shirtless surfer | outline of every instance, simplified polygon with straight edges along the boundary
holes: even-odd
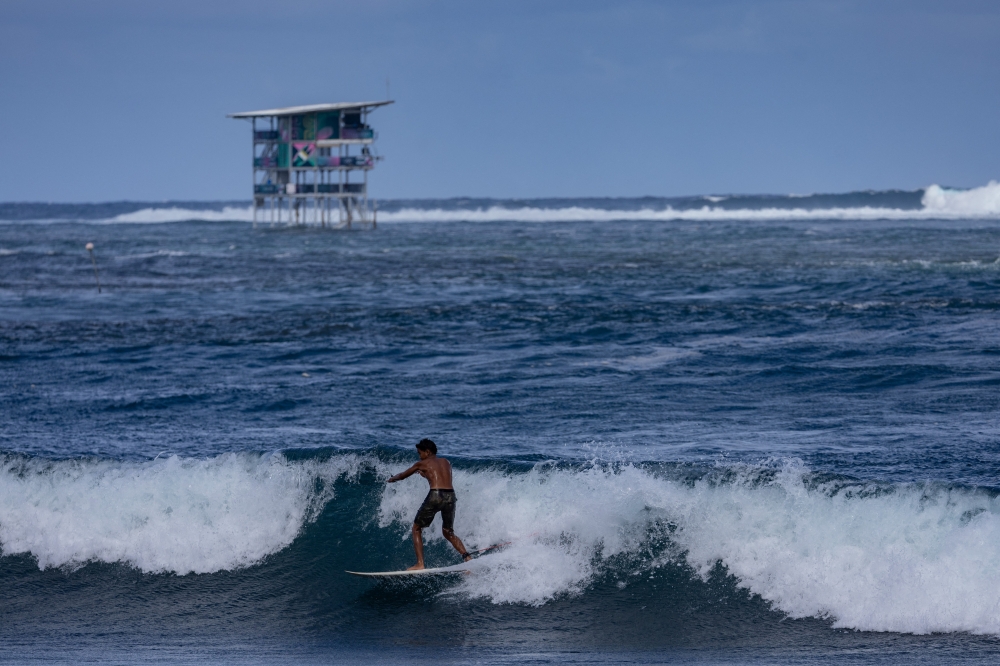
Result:
[[[407,570],[419,570],[425,568],[423,550],[422,529],[430,525],[436,513],[441,512],[443,521],[442,534],[462,556],[464,561],[469,561],[472,557],[462,542],[455,534],[453,530],[456,505],[456,497],[453,487],[451,465],[447,459],[438,457],[436,444],[429,439],[422,439],[416,446],[420,460],[405,471],[389,478],[387,482],[392,483],[402,480],[416,473],[427,479],[430,485],[430,491],[416,514],[412,530],[413,544],[418,562]]]

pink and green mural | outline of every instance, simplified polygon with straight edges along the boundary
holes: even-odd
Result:
[[[315,142],[292,142],[293,154],[293,158],[292,167],[303,167],[316,166],[317,149]]]

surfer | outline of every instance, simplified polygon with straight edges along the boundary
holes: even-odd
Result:
[[[420,460],[406,470],[389,478],[388,483],[396,482],[418,473],[429,481],[430,488],[429,493],[418,510],[412,528],[412,536],[417,563],[407,570],[419,570],[425,568],[423,550],[422,529],[430,525],[436,513],[441,512],[443,521],[442,534],[453,546],[466,562],[472,559],[465,546],[453,530],[456,505],[456,497],[453,487],[451,466],[449,460],[437,456],[437,448],[435,442],[424,438],[416,446]]]

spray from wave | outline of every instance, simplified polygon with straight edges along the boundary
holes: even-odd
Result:
[[[929,212],[937,212],[950,216],[977,216],[992,217],[1000,215],[1000,183],[991,180],[988,185],[968,190],[949,190],[933,185],[926,189],[922,201],[925,210]]]
[[[475,574],[452,584],[444,593],[502,604],[544,605],[553,600],[593,593],[595,582],[610,573],[626,585],[640,585],[661,566],[681,564],[697,579],[708,580],[720,567],[744,588],[790,616],[827,618],[840,628],[917,633],[962,631],[1000,635],[1000,615],[994,597],[1000,583],[1000,509],[995,494],[982,489],[928,484],[880,484],[822,477],[793,461],[774,464],[726,466],[699,470],[635,464],[535,465],[532,469],[456,467],[455,484],[460,499],[456,530],[471,548],[511,541],[506,549],[474,561]],[[385,552],[409,553],[409,524],[426,490],[419,482],[382,485],[390,466],[377,456],[349,454],[293,460],[281,455],[231,454],[205,460],[169,458],[140,463],[112,461],[48,461],[9,455],[0,468],[0,546],[4,555],[31,554],[41,567],[76,566],[93,561],[126,564],[148,573],[207,573],[255,566],[276,552],[303,547],[298,540],[317,530],[374,530],[369,537],[396,543],[354,543],[351,552],[369,560],[369,568],[385,568]],[[317,518],[366,483],[375,500],[354,505],[364,509],[325,523]],[[429,548],[446,553],[437,521],[426,533]],[[300,560],[332,557],[326,549]],[[324,564],[340,571],[343,562]]]

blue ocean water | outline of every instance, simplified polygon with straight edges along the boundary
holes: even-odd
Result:
[[[1000,185],[978,188],[799,196],[382,202],[378,230],[348,232],[251,224],[245,201],[0,206],[0,660],[271,663],[392,662],[478,663],[993,662],[1000,652]],[[387,487],[383,480],[415,460],[413,444],[430,436],[455,466],[459,506],[455,529],[471,548],[509,541],[507,548],[476,561],[473,575],[424,582],[371,583],[343,571],[402,568],[413,562],[408,525],[427,488],[418,477]],[[435,526],[427,532],[430,565],[459,561]],[[97,291],[87,243],[94,242],[102,292]]]

